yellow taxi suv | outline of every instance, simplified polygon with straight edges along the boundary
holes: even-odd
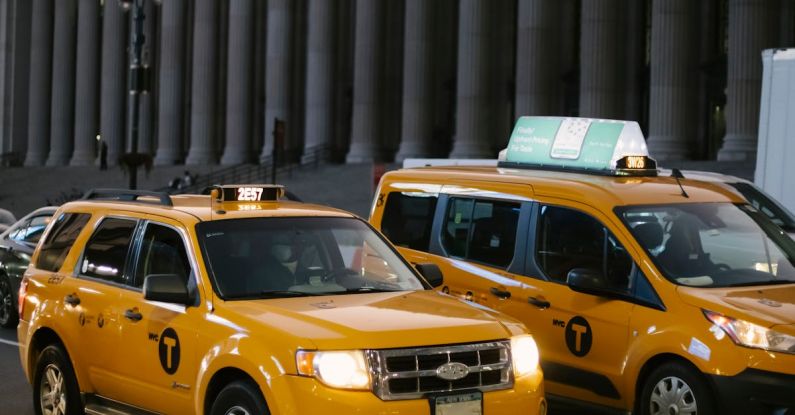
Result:
[[[410,168],[388,173],[381,180],[372,208],[371,223],[383,232],[411,263],[436,263],[447,277],[440,290],[516,317],[530,328],[538,341],[548,398],[619,413],[660,414],[779,414],[795,412],[795,245],[779,226],[736,192],[717,183],[694,180],[674,169],[663,176],[650,158],[640,129],[635,122],[560,117],[521,117],[497,165]]]
[[[83,200],[65,204],[54,215],[27,269],[19,294],[20,322],[18,328],[21,362],[33,390],[36,414],[262,414],[285,415],[308,414],[546,414],[546,405],[536,343],[519,321],[431,289],[444,281],[435,265],[411,265],[368,223],[344,211],[284,200],[284,188],[258,185],[214,186],[208,195],[181,195],[115,190],[90,191]]]

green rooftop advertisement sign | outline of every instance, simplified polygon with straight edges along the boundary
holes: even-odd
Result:
[[[636,122],[567,117],[521,117],[516,123],[508,145],[505,162],[514,163],[610,170],[615,168],[615,161],[623,155],[648,155],[642,132]]]

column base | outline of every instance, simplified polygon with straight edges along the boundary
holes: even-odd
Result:
[[[730,134],[724,137],[723,145],[719,151],[717,157],[717,161],[756,161],[757,151],[757,137],[753,135]]]
[[[235,150],[226,150],[221,158],[220,164],[226,166],[244,164],[250,162],[250,157],[248,157],[245,151],[235,149]]]
[[[39,167],[44,165],[46,160],[46,154],[28,153],[25,158],[23,165],[25,167]]]
[[[650,136],[647,141],[648,150],[651,157],[658,161],[675,160],[689,160],[692,158],[690,150],[687,145],[687,139],[682,137],[668,136]]]
[[[377,150],[373,145],[361,143],[357,145],[353,143],[346,156],[346,163],[370,163],[374,162],[378,159]]]
[[[96,164],[97,158],[92,151],[91,153],[74,153],[69,163],[70,166],[92,166]]]
[[[154,166],[171,166],[179,164],[180,160],[180,154],[175,151],[161,150],[157,150],[153,162]]]
[[[411,158],[427,158],[431,156],[431,151],[425,148],[419,143],[410,143],[404,144],[405,142],[401,140],[401,145],[398,151],[395,155],[395,162],[399,163],[406,159]]]
[[[52,167],[63,166],[67,166],[69,163],[69,154],[53,154],[51,153],[45,163],[45,166]]]
[[[265,147],[259,155],[258,158],[259,162],[262,163],[272,159],[273,155],[273,149],[270,145],[269,147]]]
[[[457,145],[455,143],[453,149],[448,157],[452,159],[482,159],[497,158],[498,154],[494,153],[489,150],[476,145]]]
[[[204,152],[194,151],[189,153],[185,161],[185,165],[197,165],[216,164],[217,160],[214,154],[208,151]]]

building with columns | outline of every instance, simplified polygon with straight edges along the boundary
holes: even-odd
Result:
[[[516,117],[523,115],[563,115],[638,120],[644,129],[652,155],[661,160],[755,160],[762,70],[761,51],[766,48],[795,46],[795,0],[146,0],[144,61],[150,69],[151,89],[139,98],[138,149],[129,144],[128,55],[130,16],[115,0],[0,0],[0,156],[5,164],[32,166],[90,165],[96,163],[102,142],[111,166],[126,152],[149,153],[155,165],[229,165],[267,161],[273,155],[275,119],[284,121],[283,155],[295,162],[315,160],[320,154],[341,162],[399,161],[408,157],[491,158],[504,146]]]

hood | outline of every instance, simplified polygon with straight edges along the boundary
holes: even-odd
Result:
[[[314,344],[319,349],[364,349],[395,348],[473,342],[504,339],[523,330],[520,324],[489,309],[475,307],[461,300],[433,291],[416,291],[303,297],[278,299],[236,301],[227,301],[222,306],[229,312],[237,314],[248,322],[253,332],[258,324],[262,324],[264,330],[279,330],[287,336],[292,336]]]
[[[733,288],[711,288],[679,287],[678,291],[685,302],[696,307],[722,313],[733,318],[745,319],[767,327],[786,325],[795,325],[795,284],[788,285]]]

